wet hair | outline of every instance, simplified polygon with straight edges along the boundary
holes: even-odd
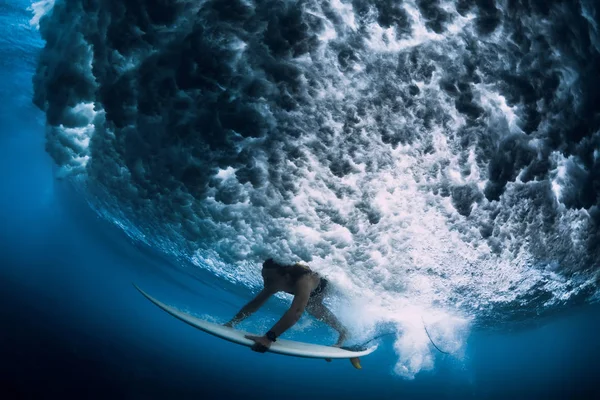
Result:
[[[277,263],[271,258],[270,258],[263,262],[263,268],[267,269],[278,268],[276,267],[281,267],[283,266]]]

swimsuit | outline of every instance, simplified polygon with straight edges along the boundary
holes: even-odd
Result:
[[[323,293],[324,292],[328,285],[328,280],[322,277],[320,279],[319,285],[313,290],[309,296],[309,298],[312,298],[317,296]]]

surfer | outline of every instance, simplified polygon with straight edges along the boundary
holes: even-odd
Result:
[[[289,309],[273,327],[263,336],[248,335],[247,338],[255,342],[252,350],[259,352],[266,352],[274,341],[297,322],[305,310],[317,319],[322,321],[329,325],[339,333],[339,338],[334,346],[341,346],[347,336],[347,331],[338,320],[327,308],[322,302],[328,289],[329,282],[307,266],[299,264],[289,265],[281,265],[269,258],[263,263],[262,274],[264,286],[257,296],[245,305],[225,326],[232,327],[257,311],[273,294],[283,291],[293,295],[293,300]]]

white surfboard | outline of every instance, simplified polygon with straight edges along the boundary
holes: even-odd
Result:
[[[376,350],[377,346],[372,347],[355,351],[342,348],[306,343],[282,339],[279,339],[271,345],[268,351],[279,354],[298,357],[324,359],[351,359],[352,363],[356,368],[361,368],[357,357],[366,356]],[[217,337],[239,344],[249,347],[253,346],[255,342],[245,337],[249,333],[204,320],[179,310],[164,303],[156,299],[134,285],[145,297],[160,308],[173,316],[194,327]]]

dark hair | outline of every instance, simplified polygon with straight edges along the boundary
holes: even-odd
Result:
[[[272,258],[270,258],[263,262],[263,268],[267,269],[276,268],[280,266],[280,265],[275,262]]]

